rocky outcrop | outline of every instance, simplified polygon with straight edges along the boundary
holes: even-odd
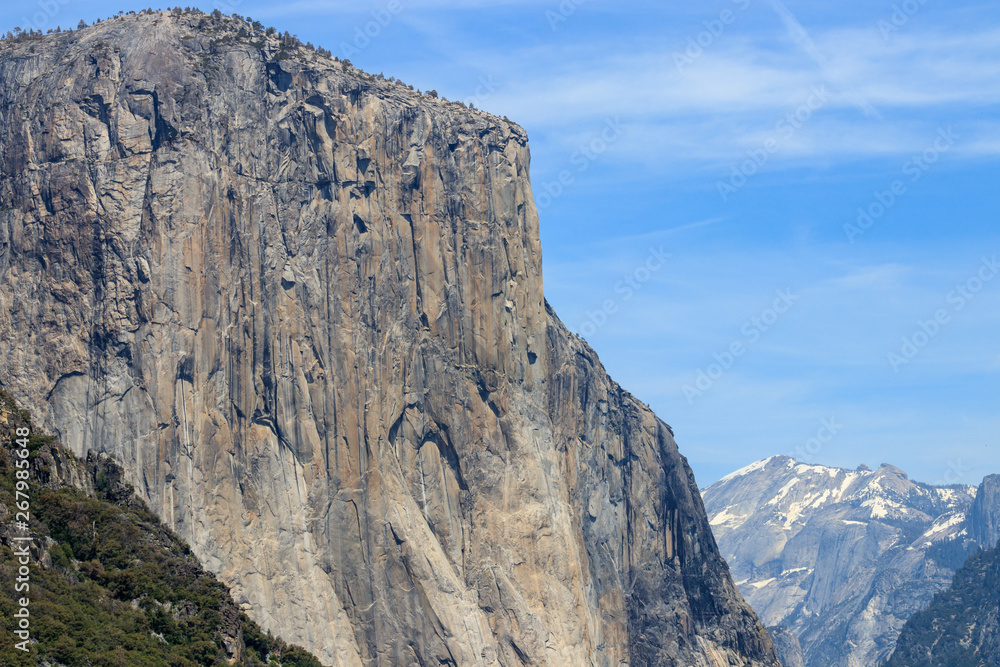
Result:
[[[777,665],[770,639],[735,588],[715,545],[693,477],[666,425],[610,379],[589,347],[568,332],[544,303],[537,215],[532,199],[526,134],[519,126],[363,73],[238,20],[154,12],[113,19],[79,31],[3,44],[0,59],[0,383],[21,399],[76,452],[107,452],[123,465],[128,480],[264,627],[312,651],[329,665]]]
[[[183,649],[197,643],[204,661],[252,667],[263,663],[247,659],[244,626],[257,637],[261,630],[249,623],[213,576],[203,570],[186,546],[153,516],[124,479],[123,471],[108,455],[89,452],[86,462],[73,456],[51,437],[38,432],[28,414],[5,392],[0,392],[0,478],[13,480],[17,470],[33,491],[27,512],[17,511],[14,485],[0,487],[0,571],[5,579],[0,601],[6,622],[25,598],[31,601],[30,653],[22,656],[13,647],[25,637],[15,637],[13,623],[3,623],[0,634],[12,664],[94,664],[98,656],[111,665],[99,642],[86,642],[87,629],[80,617],[93,615],[88,603],[100,600],[101,612],[114,611],[114,626],[99,628],[117,643],[114,664],[158,663],[192,664]],[[153,656],[141,642],[148,640],[150,623],[157,609],[165,609],[176,622],[169,641],[160,636]],[[27,588],[15,589],[13,577],[24,548],[34,567]],[[152,584],[138,597],[129,596],[132,585],[142,580]],[[295,663],[317,665],[315,659],[294,648],[296,655],[309,662]],[[155,561],[154,578],[144,561]],[[69,560],[67,553],[87,561]],[[28,515],[27,526],[19,524]]]
[[[746,599],[768,625],[786,625],[800,640],[806,666],[816,667],[876,665],[888,658],[907,619],[948,586],[957,567],[980,546],[970,538],[969,518],[976,488],[964,486],[934,487],[909,480],[904,472],[886,463],[873,472],[865,468],[854,471],[800,463],[780,455],[751,465],[711,485],[703,494],[716,538]]]
[[[805,667],[804,659],[801,647],[797,637],[792,631],[785,627],[781,626],[767,628],[775,646],[779,659],[783,667]]]
[[[1000,664],[1000,549],[995,548],[975,554],[958,570],[951,587],[936,596],[928,608],[916,614],[907,622],[900,635],[896,649],[885,667],[992,667]]]
[[[969,514],[969,529],[970,537],[983,547],[988,548],[996,547],[1000,541],[1000,475],[990,475],[984,479],[977,492],[975,500]]]

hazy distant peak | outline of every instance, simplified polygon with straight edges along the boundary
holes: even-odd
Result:
[[[889,656],[902,623],[949,582],[954,571],[981,540],[1000,538],[1000,476],[989,477],[978,491],[968,484],[937,487],[911,480],[904,470],[885,462],[873,471],[864,466],[854,470],[800,462],[788,456],[776,456],[745,466],[702,491],[714,535],[740,589],[767,626],[785,625],[800,639],[808,667],[848,667],[859,664],[877,664]],[[851,636],[853,645],[845,650],[843,637]]]

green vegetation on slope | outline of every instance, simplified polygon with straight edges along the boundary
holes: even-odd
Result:
[[[928,608],[912,616],[902,630],[894,654],[884,667],[995,667],[1000,664],[1000,549],[993,549],[975,554],[957,571],[951,587],[936,596]]]
[[[86,665],[118,667],[221,665],[320,667],[314,656],[262,632],[258,626],[238,611],[225,586],[201,568],[188,546],[169,530],[121,480],[121,470],[106,457],[91,457],[85,463],[33,429],[29,445],[31,466],[30,533],[34,537],[30,581],[31,652],[15,650],[17,599],[25,594],[14,592],[18,566],[14,553],[15,515],[14,435],[18,427],[31,427],[29,414],[17,408],[10,396],[0,392],[0,635],[0,666],[36,666],[45,662],[73,667]],[[86,490],[67,485],[67,478],[82,480]]]

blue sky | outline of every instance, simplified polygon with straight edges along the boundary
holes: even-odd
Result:
[[[413,0],[263,2],[199,3],[198,7],[238,12],[333,50],[358,66],[509,117],[525,127],[531,139],[533,185],[540,212],[547,297],[568,326],[586,337],[614,377],[670,423],[702,486],[756,459],[778,454],[845,467],[892,462],[923,482],[978,484],[983,475],[1000,471],[1000,280],[992,259],[1000,255],[1000,161],[1000,3],[929,0],[822,3],[769,0],[714,0],[703,3],[660,2]],[[5,29],[44,18],[46,28],[147,6],[131,2],[37,0],[0,9]]]

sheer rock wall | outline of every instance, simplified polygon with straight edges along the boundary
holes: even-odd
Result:
[[[415,92],[253,30],[240,20],[158,12],[114,18],[86,29],[0,45],[0,382],[77,453],[107,452],[123,465],[132,484],[263,626],[334,665],[778,665],[769,637],[737,592],[715,546],[694,480],[666,425],[609,379],[592,351],[564,328],[544,302],[537,214],[532,199],[526,134],[510,122]]]

